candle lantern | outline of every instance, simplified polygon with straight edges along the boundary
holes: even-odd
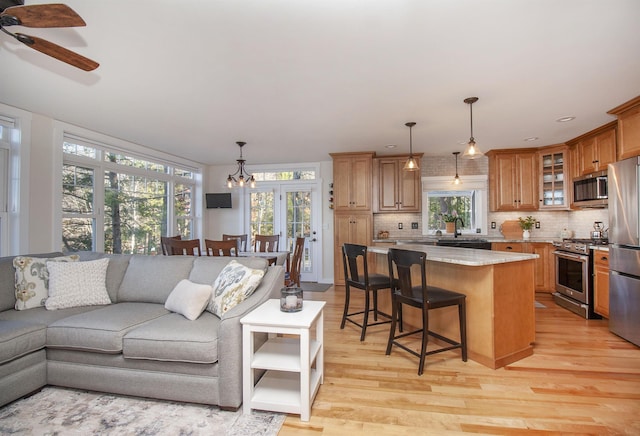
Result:
[[[303,300],[303,291],[301,288],[293,287],[286,287],[281,289],[280,306],[281,311],[286,312],[297,312],[302,310]]]

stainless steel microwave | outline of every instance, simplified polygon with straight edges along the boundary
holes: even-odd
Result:
[[[578,178],[574,178],[573,183],[573,201],[576,206],[587,207],[604,207],[607,205],[608,195],[608,182],[607,171],[600,171],[598,172],[589,174]]]

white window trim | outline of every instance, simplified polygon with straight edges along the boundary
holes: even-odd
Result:
[[[483,209],[477,217],[476,225],[481,229],[481,233],[463,232],[470,235],[488,235],[488,230],[487,226],[488,220],[488,175],[466,175],[461,177],[462,183],[461,185],[452,184],[453,178],[449,176],[438,176],[422,177],[422,202],[423,206],[422,223],[423,235],[431,235],[434,233],[429,233],[428,212],[428,208],[424,205],[428,205],[428,193],[431,191],[466,191],[475,190],[478,194],[477,202],[482,205]]]
[[[14,255],[29,252],[29,234],[28,223],[29,211],[30,175],[29,168],[31,149],[32,114],[26,111],[0,103],[0,117],[4,125],[12,128],[9,144],[7,192],[7,209],[6,216],[1,225],[3,234],[0,250],[1,255]]]
[[[182,169],[194,171],[194,178],[189,180],[185,179],[185,182],[193,181],[195,188],[193,202],[193,230],[195,238],[200,238],[203,233],[203,206],[204,192],[203,183],[204,165],[140,145],[95,132],[59,121],[54,121],[53,140],[56,149],[54,153],[54,201],[57,206],[54,210],[54,224],[53,229],[54,241],[62,241],[62,189],[62,172],[64,157],[62,146],[64,139],[77,137],[81,142],[90,144],[94,141],[97,148],[107,148],[111,150],[133,155],[139,158],[178,167]],[[67,160],[94,167],[98,162],[103,168],[109,164],[80,156],[75,156]],[[137,169],[126,167],[126,173],[135,173]],[[96,243],[96,249],[103,249],[104,243]],[[167,175],[157,172],[158,179],[163,179]],[[172,199],[170,195],[168,207],[173,208]],[[103,204],[96,207],[102,213]]]

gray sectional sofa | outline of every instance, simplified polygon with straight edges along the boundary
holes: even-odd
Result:
[[[194,321],[165,309],[164,304],[168,296],[180,280],[187,279],[195,283],[212,284],[230,259],[221,257],[114,255],[80,252],[80,262],[109,257],[105,286],[113,304],[51,310],[41,307],[15,311],[15,275],[11,257],[0,258],[0,406],[48,385],[53,385],[152,398],[217,405],[223,408],[236,409],[242,404],[242,336],[240,318],[269,298],[277,298],[284,281],[283,266],[266,266],[266,260],[257,258],[236,258],[240,263],[253,268],[265,268],[266,272],[260,284],[250,297],[231,309],[221,318],[207,311]],[[63,253],[31,255],[39,258],[59,256]]]

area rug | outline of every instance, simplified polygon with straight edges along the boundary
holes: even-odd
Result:
[[[304,290],[302,291],[315,292],[324,292],[329,289],[331,288],[332,284],[326,284],[314,282],[301,282],[301,286],[300,287]]]
[[[241,408],[237,411],[223,411],[214,406],[201,405],[145,399],[54,387],[45,387],[39,392],[31,396],[12,403],[0,409],[0,434],[17,435],[200,435],[265,436],[277,435],[287,415],[257,411],[244,415]]]

